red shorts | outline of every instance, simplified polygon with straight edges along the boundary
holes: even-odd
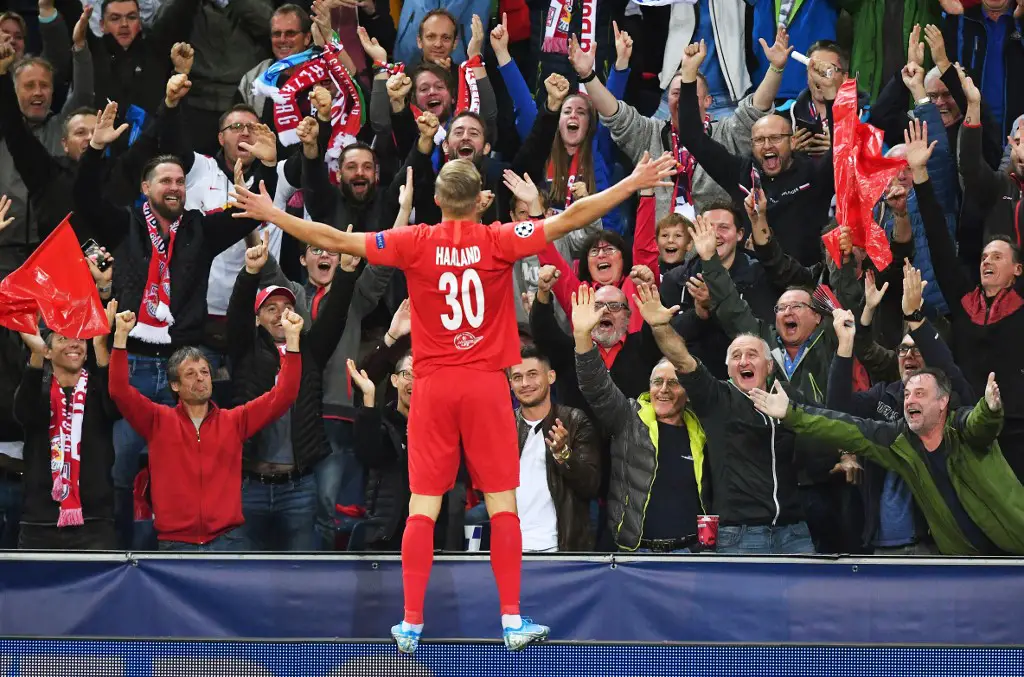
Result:
[[[408,445],[410,489],[413,493],[428,496],[441,496],[454,486],[460,463],[460,452],[464,450],[467,464],[474,488],[488,494],[517,489],[519,483],[519,463],[518,440],[508,381],[503,371],[484,371],[461,367],[443,367],[425,377],[416,378],[408,425]]]

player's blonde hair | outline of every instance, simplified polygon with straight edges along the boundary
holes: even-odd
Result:
[[[469,159],[455,159],[445,163],[438,174],[435,184],[435,198],[438,205],[443,211],[453,215],[475,216],[477,200],[482,184],[481,177],[476,167]]]

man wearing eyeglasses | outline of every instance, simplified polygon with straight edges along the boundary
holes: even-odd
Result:
[[[788,119],[779,115],[768,115],[758,120],[751,128],[752,156],[734,154],[707,136],[699,112],[696,81],[699,68],[707,54],[704,45],[689,45],[685,50],[682,64],[679,102],[677,110],[679,134],[682,142],[712,179],[726,190],[735,202],[740,203],[746,196],[746,187],[760,181],[767,198],[767,211],[774,233],[786,252],[806,266],[820,262],[823,256],[819,236],[828,223],[829,209],[835,190],[831,150],[817,159],[793,152],[793,127]],[[831,109],[838,87],[828,72],[829,65],[812,59],[808,72],[826,101],[828,128],[832,128]]]
[[[826,408],[865,419],[893,423],[903,419],[905,388],[911,376],[924,367],[936,367],[948,376],[960,405],[976,401],[975,393],[954,362],[952,354],[935,329],[922,314],[923,295],[922,272],[906,265],[902,306],[908,329],[896,351],[887,350],[867,339],[855,344],[856,328],[836,324],[839,343],[830,368]],[[865,514],[863,544],[877,554],[900,555],[924,555],[937,553],[923,515],[913,500],[909,486],[896,473],[870,461],[865,464],[861,485]],[[853,356],[855,348],[858,355],[865,356],[872,354],[871,360],[878,364],[896,362],[900,381],[875,383],[868,391],[853,393]],[[862,325],[871,324],[867,308],[862,316]],[[871,331],[863,331],[862,336],[869,337]]]

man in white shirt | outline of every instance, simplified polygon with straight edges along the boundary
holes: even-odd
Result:
[[[520,406],[516,417],[520,452],[520,485],[515,494],[522,530],[524,552],[588,551],[594,548],[594,533],[590,520],[590,502],[599,495],[601,457],[600,440],[589,419],[581,410],[551,403],[551,387],[557,379],[548,359],[533,346],[524,346],[521,352],[522,362],[509,370],[510,383]]]

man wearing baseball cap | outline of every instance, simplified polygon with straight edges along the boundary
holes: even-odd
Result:
[[[301,341],[303,364],[299,394],[292,408],[250,439],[244,448],[242,498],[246,549],[264,551],[278,550],[309,551],[318,549],[314,526],[317,498],[314,467],[331,452],[322,419],[323,372],[343,333],[356,278],[355,267],[358,262],[343,261],[332,286],[332,291]],[[268,259],[268,247],[265,241],[247,250],[244,270],[239,273],[228,305],[227,324],[228,350],[232,365],[233,388],[236,406],[251,401],[273,388],[278,378],[285,341],[282,317],[298,305],[296,292],[288,286],[272,285],[259,290],[260,274]]]

